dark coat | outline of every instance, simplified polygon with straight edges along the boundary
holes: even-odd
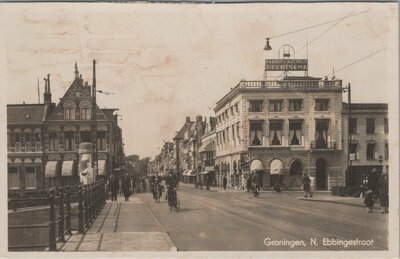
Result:
[[[379,180],[377,184],[378,184],[378,190],[379,200],[382,207],[388,207],[388,183],[385,177],[383,175]]]
[[[122,189],[125,196],[131,195],[130,194],[131,180],[129,176],[125,176],[122,180]]]
[[[373,207],[374,203],[374,202],[373,198],[372,193],[368,193],[370,194],[367,194],[365,198],[364,203],[366,206],[367,207]]]

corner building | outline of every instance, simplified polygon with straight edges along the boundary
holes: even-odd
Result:
[[[316,190],[329,190],[333,186],[345,186],[345,158],[343,154],[342,119],[342,80],[331,80],[305,76],[289,76],[285,73],[284,77],[280,80],[247,81],[243,80],[221,99],[217,103],[215,110],[217,120],[216,133],[217,137],[216,154],[216,165],[218,165],[217,182],[221,186],[223,177],[226,176],[230,187],[239,188],[244,186],[248,173],[256,171],[260,174],[262,189],[269,189],[279,182],[286,184],[290,190],[302,190],[302,177],[305,173],[316,178]]]

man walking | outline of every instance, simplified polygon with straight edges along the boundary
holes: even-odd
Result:
[[[303,179],[303,183],[304,197],[306,197],[307,198],[309,194],[310,188],[310,183],[311,181],[307,173],[305,173]]]
[[[223,186],[224,190],[226,190],[227,184],[227,180],[226,175],[224,175],[223,182]]]

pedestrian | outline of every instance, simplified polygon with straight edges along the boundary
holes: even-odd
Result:
[[[316,178],[312,176],[308,177],[310,178],[310,185],[309,190],[310,198],[314,197],[313,196],[314,191],[315,193]]]
[[[379,180],[378,181],[378,190],[379,200],[381,207],[381,213],[388,213],[388,183],[387,179],[386,174],[382,174]]]
[[[373,195],[371,190],[367,190],[365,193],[365,197],[364,204],[366,205],[368,213],[372,213],[373,211],[374,202]]]
[[[223,186],[224,190],[226,190],[227,184],[227,180],[226,175],[224,175],[223,182]]]
[[[310,183],[311,181],[307,173],[305,173],[303,177],[303,183],[304,197],[306,197],[307,198],[309,194],[310,188]]]
[[[117,177],[113,175],[110,176],[109,185],[111,189],[111,201],[117,201],[117,195],[119,187],[119,181]]]
[[[130,192],[132,187],[131,188],[132,184],[131,186],[131,180],[128,174],[126,173],[127,174],[123,177],[122,182],[122,188],[125,199],[125,201],[129,201]]]
[[[251,176],[250,174],[246,181],[246,191],[249,193],[251,189]]]

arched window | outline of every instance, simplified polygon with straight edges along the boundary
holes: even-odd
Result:
[[[64,104],[64,116],[65,120],[75,120],[75,112],[76,104],[74,102],[70,101]]]

